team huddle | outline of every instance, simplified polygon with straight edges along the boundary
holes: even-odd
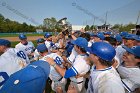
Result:
[[[55,36],[51,35],[50,33],[46,33],[43,38],[37,39],[37,46],[35,47],[33,43],[29,41],[25,34],[20,34],[19,36],[20,42],[14,47],[16,48],[11,48],[11,42],[4,39],[0,39],[0,93],[50,93],[53,91],[57,93],[140,93],[140,36],[126,32],[122,32],[115,34],[110,31],[99,31],[95,33],[91,32],[86,32],[76,31],[69,34],[62,32]],[[50,85],[52,91],[49,91],[49,89],[45,88],[48,85]]]

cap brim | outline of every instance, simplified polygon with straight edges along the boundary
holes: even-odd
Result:
[[[134,54],[133,50],[125,46],[122,46],[126,51],[132,54]]]
[[[137,41],[140,41],[140,38],[135,37],[136,42]]]
[[[87,46],[86,51],[92,54],[94,54],[91,48],[92,47],[88,47]]]
[[[77,45],[74,39],[73,41],[72,39],[71,43],[75,45]]]
[[[20,37],[20,40],[24,40],[28,38],[23,38],[21,39]]]

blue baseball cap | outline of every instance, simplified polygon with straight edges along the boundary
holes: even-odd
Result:
[[[109,31],[103,33],[106,35],[111,35],[111,32]]]
[[[124,31],[119,34],[123,37],[124,37],[129,34],[127,33],[129,32]]]
[[[45,33],[44,38],[50,38],[48,37],[53,36],[49,33]]]
[[[20,34],[19,37],[20,41],[21,40],[27,39],[26,35],[22,34]]]
[[[38,40],[37,38],[37,43],[43,43],[45,40],[43,38],[39,38]]]
[[[1,39],[0,40],[0,46],[4,46],[11,47],[11,42],[9,40]]]
[[[140,57],[140,46],[136,46],[131,48],[126,47],[128,46],[123,46],[124,49],[128,52],[138,57]]]
[[[122,41],[122,37],[118,34],[114,36],[117,41],[120,42]]]
[[[103,33],[102,32],[98,32],[95,36],[101,39],[102,40],[104,40],[105,37]]]
[[[135,39],[136,35],[132,34],[129,34],[127,35],[123,38],[130,40],[130,39],[133,40]]]
[[[3,86],[0,91],[0,93],[43,93],[44,89],[45,89],[46,81],[48,78],[50,71],[50,66],[47,62],[40,60],[35,62],[34,62],[29,65],[23,69],[18,71],[10,76],[8,80],[7,80]]]
[[[104,42],[96,42],[94,43],[93,43],[91,47],[88,48],[88,52],[92,54],[94,54],[104,60],[112,62],[112,59],[115,57],[116,53],[115,49],[111,44]]]
[[[71,43],[85,49],[86,50],[88,46],[88,42],[85,38],[79,37],[77,39],[72,41]]]
[[[48,49],[45,44],[39,44],[36,48],[38,52],[43,52],[48,51]]]

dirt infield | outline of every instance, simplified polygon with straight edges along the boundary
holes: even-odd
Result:
[[[18,37],[3,37],[0,39],[6,39],[13,42],[14,41],[20,41]],[[39,38],[43,38],[43,36],[29,36],[26,38],[30,41],[37,40]]]

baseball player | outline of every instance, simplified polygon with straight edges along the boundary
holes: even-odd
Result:
[[[105,38],[106,37],[110,37],[112,33],[109,31],[105,32],[104,33]]]
[[[34,54],[34,60],[37,60],[35,61],[39,60],[40,55],[38,51],[36,50],[38,49],[35,49]],[[37,39],[37,45],[42,44],[46,43],[44,42],[46,41],[42,38],[38,38],[40,39]]]
[[[126,32],[122,32],[119,34],[117,34],[114,36],[117,41],[117,45],[115,51],[116,49],[116,54],[115,58],[118,62],[118,66],[117,64],[116,69],[122,62],[123,61],[122,58],[123,54],[127,51],[121,46],[125,45],[127,40],[126,39],[125,37],[129,34]]]
[[[79,93],[85,93],[85,89],[84,86],[85,82],[85,78],[84,77],[80,77],[76,78],[75,76],[79,74],[86,74],[89,70],[90,68],[89,63],[88,65],[85,59],[87,58],[86,50],[84,49],[87,49],[88,44],[87,40],[81,37],[79,37],[71,43],[75,44],[74,45],[74,48],[78,54],[75,59],[75,60],[70,68],[68,69],[67,70],[61,67],[57,64],[55,63],[54,59],[48,57],[47,56],[46,61],[56,69],[56,71],[60,73],[60,75],[61,75],[65,78],[70,78],[71,80],[71,84],[69,85],[74,85],[76,88],[78,92]]]
[[[44,37],[45,39],[45,44],[48,49],[48,52],[51,53],[50,48],[51,50],[52,42],[52,35],[49,33],[45,33]]]
[[[26,35],[22,34],[19,35],[20,43],[19,43],[14,47],[17,49],[22,50],[26,52],[30,60],[31,59],[33,58],[33,54],[35,47],[34,49],[34,45],[31,41],[27,41],[27,39]]]
[[[135,37],[135,42],[134,40],[135,46],[140,46],[140,36],[136,36],[138,37]]]
[[[129,48],[125,46],[122,47],[126,50],[126,51],[123,56],[122,59],[123,59],[123,63],[121,64],[120,65],[117,70],[118,70],[119,73],[122,79],[122,81],[126,90],[126,92],[132,93],[136,92],[139,87],[140,89],[140,78],[139,80],[140,74],[140,67],[139,69],[140,65],[140,46],[136,46],[132,48]],[[140,93],[140,91],[138,92],[136,93]]]
[[[92,70],[91,73],[88,85],[87,93],[125,93],[122,82],[121,81],[120,77],[116,70],[112,67],[113,62],[113,58],[114,58],[116,53],[115,48],[111,47],[113,46],[105,42],[95,42],[95,44],[94,42],[89,50],[90,54],[89,56],[92,62],[94,62],[94,65]]]
[[[98,32],[98,33],[94,35],[94,42],[98,42],[103,41],[105,37],[103,33],[102,32]]]
[[[49,53],[47,52],[48,50],[45,44],[41,44],[37,46],[37,49],[39,53],[43,58],[39,59],[42,60],[46,61],[46,57],[50,57],[54,59],[56,64],[63,68],[64,66],[63,67],[64,62],[61,56],[63,51],[62,49],[58,49],[58,52],[54,53],[47,54]],[[53,66],[51,66],[50,69],[50,73],[49,77],[52,81],[52,82],[51,86],[53,91],[57,92],[57,88],[58,86],[62,88],[63,92],[64,93],[65,93],[65,88],[66,80],[55,70]]]
[[[2,86],[9,77],[10,75],[21,69],[27,65],[29,61],[28,57],[24,51],[18,50],[14,48],[10,48],[11,44],[10,41],[4,39],[0,39],[0,54],[1,52],[0,61],[0,87]]]

